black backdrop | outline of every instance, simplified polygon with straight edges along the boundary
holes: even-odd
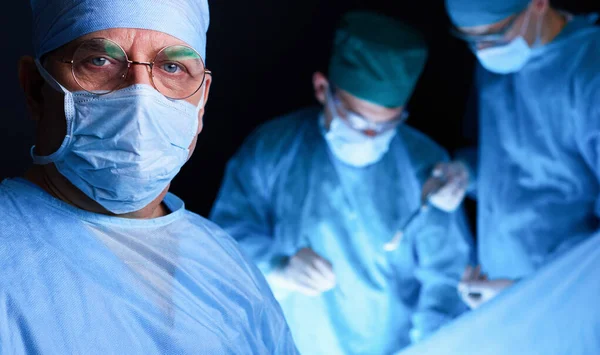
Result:
[[[474,59],[465,46],[447,34],[448,22],[442,0],[405,1],[395,0],[288,0],[211,0],[211,23],[208,35],[207,65],[214,73],[214,82],[207,108],[204,130],[200,137],[196,153],[172,184],[172,191],[185,199],[188,208],[205,216],[209,211],[220,185],[226,163],[250,132],[262,122],[293,110],[315,103],[312,93],[311,76],[314,71],[326,68],[332,34],[336,23],[342,13],[351,9],[371,9],[399,18],[422,30],[430,44],[430,57],[423,76],[409,105],[411,116],[408,123],[429,135],[450,150],[464,145],[462,118],[465,112]],[[1,68],[0,169],[0,179],[21,175],[30,163],[28,151],[33,141],[33,124],[27,117],[25,106],[18,84],[16,69],[19,56],[32,53],[30,35],[30,13],[28,1],[16,1],[1,13],[0,23],[5,49],[0,59]],[[561,1],[554,2],[576,12],[600,11],[600,0]]]

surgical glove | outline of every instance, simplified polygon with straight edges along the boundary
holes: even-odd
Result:
[[[290,258],[288,262],[271,273],[267,278],[272,285],[301,293],[310,296],[317,296],[335,287],[336,283],[336,278],[331,263],[317,254],[311,248],[305,248],[300,250],[297,254]]]
[[[428,197],[431,204],[444,211],[449,212],[455,211],[464,199],[469,182],[469,175],[468,170],[464,163],[456,161],[447,163],[440,163],[436,165],[432,172],[432,177],[425,183],[423,191],[423,195]]]
[[[462,279],[458,286],[458,291],[463,301],[472,309],[476,309],[496,296],[505,289],[511,286],[514,282],[513,280],[505,279],[488,280],[486,275],[481,274],[479,266],[475,268],[468,266],[466,269]]]

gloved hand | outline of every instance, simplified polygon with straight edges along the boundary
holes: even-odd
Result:
[[[287,264],[280,267],[267,276],[268,280],[275,286],[302,293],[309,296],[316,296],[335,287],[336,283],[336,278],[331,263],[317,254],[311,248],[304,248],[288,260]]]
[[[482,274],[481,275],[480,266],[473,268],[469,265],[465,271],[462,279],[458,286],[459,293],[462,299],[471,309],[475,309],[497,296],[500,292],[514,284],[514,280],[504,279],[488,280],[486,275]]]
[[[444,211],[449,212],[455,211],[464,199],[469,182],[469,175],[467,167],[461,162],[455,161],[447,163],[438,163],[433,170],[431,178],[425,184],[423,190],[423,197],[428,197],[431,204]]]

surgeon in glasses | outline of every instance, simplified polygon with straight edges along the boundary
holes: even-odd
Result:
[[[427,50],[422,37],[413,29],[391,18],[369,12],[352,12],[344,16],[336,33],[328,74],[316,73],[313,77],[315,96],[321,106],[294,112],[266,123],[253,133],[229,163],[221,190],[210,217],[232,235],[265,275],[281,305],[300,352],[306,354],[391,354],[428,336],[466,310],[455,289],[468,261],[469,237],[459,211],[451,213],[432,207],[412,218],[427,200],[422,191],[435,163],[447,158],[445,151],[424,135],[405,124],[407,104],[426,62]]]

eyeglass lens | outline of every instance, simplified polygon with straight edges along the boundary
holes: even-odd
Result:
[[[121,87],[126,79],[129,68],[131,64],[124,50],[115,42],[105,39],[93,39],[84,42],[77,48],[73,56],[73,76],[77,82],[84,90],[95,93],[106,93],[114,91]],[[158,91],[169,98],[178,99],[186,98],[197,92],[203,84],[205,77],[205,67],[201,56],[192,48],[181,45],[166,47],[158,53],[152,62],[151,71],[153,84]]]

